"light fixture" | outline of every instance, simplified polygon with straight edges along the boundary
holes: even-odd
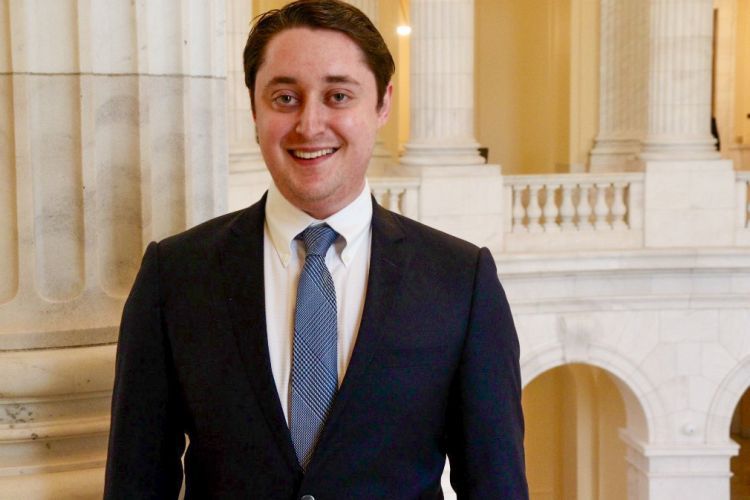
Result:
[[[399,4],[404,24],[399,25],[396,30],[397,34],[402,37],[410,35],[412,30],[410,25],[409,18],[407,10],[405,6],[405,0],[400,0]]]

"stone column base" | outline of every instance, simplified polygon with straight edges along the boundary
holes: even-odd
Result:
[[[475,165],[484,164],[485,160],[479,153],[479,144],[473,141],[467,141],[458,144],[442,143],[444,144],[410,142],[405,145],[405,153],[400,159],[400,163],[404,165],[415,166],[446,166]]]
[[[643,163],[638,157],[641,148],[640,141],[631,139],[607,139],[597,138],[594,147],[590,153],[590,160],[589,171],[593,173],[612,172],[643,171]]]
[[[116,345],[91,346],[7,351],[0,351],[0,379],[3,385],[0,397],[0,498],[31,500],[79,498],[101,498],[103,485],[110,417],[110,406]]]
[[[644,197],[644,243],[646,247],[713,247],[730,246],[734,244],[735,213],[735,174],[730,160],[695,160],[691,161],[647,161],[645,166]]]

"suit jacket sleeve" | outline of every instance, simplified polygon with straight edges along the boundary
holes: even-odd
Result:
[[[523,448],[524,425],[521,404],[521,385],[519,363],[519,344],[507,299],[498,279],[495,264],[489,251],[484,247],[479,253],[472,298],[471,311],[462,356],[453,388],[449,408],[448,452],[451,468],[451,482],[460,499],[528,499]]]
[[[181,456],[185,446],[183,429],[180,419],[179,400],[169,344],[162,320],[159,286],[158,244],[152,242],[147,248],[142,265],[124,309],[117,352],[115,380],[112,404],[112,414],[104,495],[105,499],[177,498],[182,480]]]

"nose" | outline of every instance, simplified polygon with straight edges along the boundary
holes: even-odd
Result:
[[[325,106],[321,103],[309,101],[303,104],[298,116],[298,121],[295,129],[297,133],[307,139],[315,137],[325,129]]]

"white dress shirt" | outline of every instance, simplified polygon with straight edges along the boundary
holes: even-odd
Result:
[[[266,200],[264,234],[264,263],[265,309],[270,360],[273,375],[285,417],[289,423],[289,395],[295,308],[298,282],[305,259],[304,245],[294,238],[308,226],[325,222],[340,235],[326,253],[326,265],[331,273],[336,291],[338,336],[337,351],[338,382],[340,386],[346,371],[356,339],[363,310],[370,259],[372,204],[369,185],[366,181],[363,191],[352,203],[323,221],[314,218],[292,205],[279,191],[275,184],[271,183]]]

